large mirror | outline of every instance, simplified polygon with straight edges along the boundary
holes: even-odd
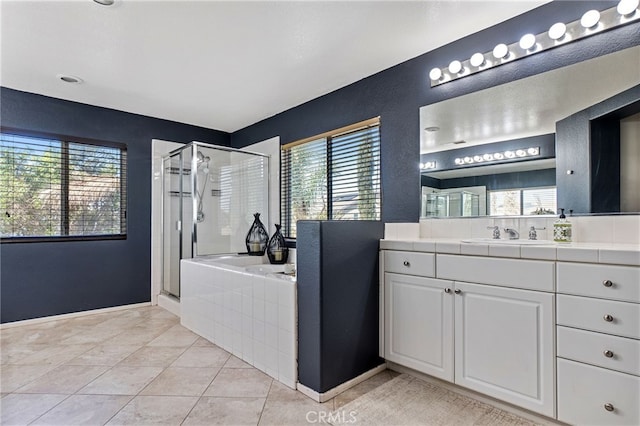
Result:
[[[640,45],[576,64],[420,108],[421,140],[420,158],[422,179],[422,217],[457,217],[461,216],[555,214],[557,210],[556,194],[563,179],[556,179],[555,135],[557,122],[637,86],[640,82]],[[620,119],[621,137],[620,183],[626,187],[609,189],[622,192],[619,211],[640,211],[637,188],[640,183],[640,114],[632,114]]]

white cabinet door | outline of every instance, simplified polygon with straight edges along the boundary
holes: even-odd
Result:
[[[455,282],[455,382],[460,385],[551,417],[555,416],[555,343],[554,327],[555,303],[553,294],[541,292]]]
[[[453,305],[454,301],[452,283],[448,281],[399,274],[385,273],[385,359],[445,380],[453,381]]]

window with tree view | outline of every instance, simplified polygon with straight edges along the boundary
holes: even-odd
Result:
[[[296,221],[301,220],[379,220],[381,204],[380,189],[380,128],[379,119],[374,119],[318,136],[283,146],[281,164],[281,211],[284,234],[289,237],[296,237]]]
[[[556,206],[556,187],[547,187],[545,188],[534,188],[492,191],[488,191],[488,215],[536,215],[555,214],[557,209]]]
[[[124,236],[126,232],[126,150],[122,148],[19,135],[2,132],[0,138],[0,210],[2,217],[0,224],[0,236],[5,240],[18,239],[22,237],[93,237]]]

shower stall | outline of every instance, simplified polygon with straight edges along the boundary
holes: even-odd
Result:
[[[162,294],[180,298],[180,260],[198,256],[246,252],[245,237],[253,221],[253,214],[259,212],[265,225],[269,230],[269,156],[198,142],[192,142],[179,149],[171,152],[163,160],[163,257]]]

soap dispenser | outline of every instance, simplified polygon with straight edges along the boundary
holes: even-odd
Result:
[[[560,208],[561,213],[557,221],[555,221],[553,228],[553,234],[555,242],[572,242],[572,224],[567,219],[564,213],[564,209]]]

